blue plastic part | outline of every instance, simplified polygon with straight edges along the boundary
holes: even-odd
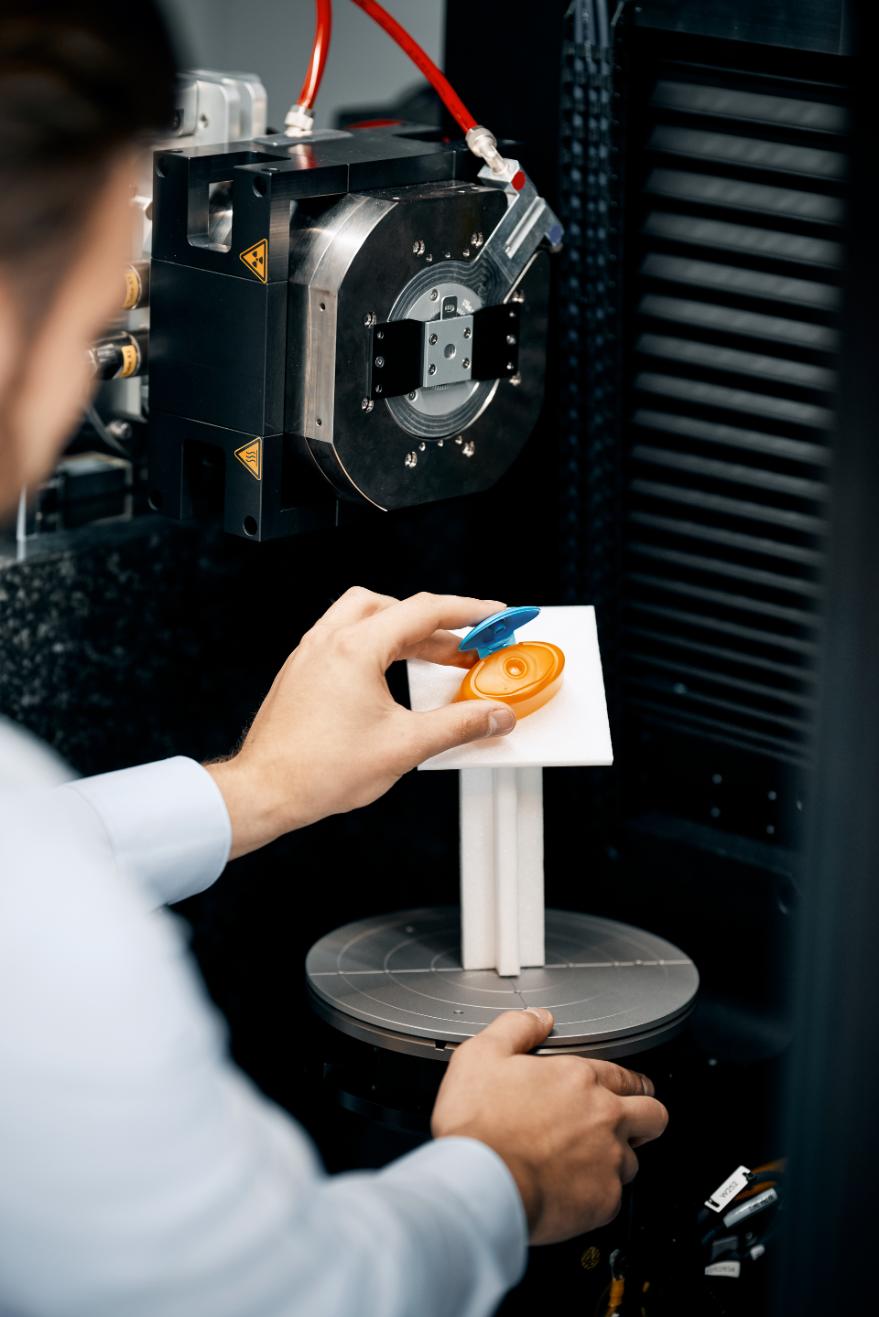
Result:
[[[535,619],[541,611],[537,606],[516,606],[504,610],[485,619],[470,631],[460,642],[458,648],[461,651],[476,649],[479,660],[503,648],[516,643],[515,629]]]

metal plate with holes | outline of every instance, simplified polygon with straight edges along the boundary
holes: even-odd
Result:
[[[497,188],[473,184],[438,183],[399,190],[351,194],[322,214],[318,223],[304,211],[293,216],[293,259],[288,296],[286,432],[304,437],[311,455],[340,494],[384,508],[396,508],[486,490],[502,476],[523,447],[538,417],[543,397],[547,336],[548,255],[538,252],[519,281],[521,319],[516,372],[499,379],[461,379],[424,389],[421,364],[414,387],[397,397],[374,394],[375,377],[389,366],[375,366],[378,343],[373,331],[386,323],[410,319],[427,323],[440,318],[445,300],[455,297],[459,319],[508,300],[514,290],[504,285],[495,263],[478,263],[484,235],[491,234],[506,213],[506,198]],[[402,339],[387,360],[397,370],[397,349],[409,350]]]
[[[460,315],[453,312],[448,316],[428,323],[425,330],[423,367],[421,384],[424,388],[469,381],[472,373],[471,364],[474,315]]]
[[[314,1009],[338,1030],[390,1050],[445,1059],[450,1048],[476,1033],[504,1010],[538,1006],[551,1008],[557,1023],[542,1051],[613,1057],[630,1055],[665,1042],[679,1031],[692,1008],[700,980],[694,965],[677,947],[650,933],[615,921],[555,910],[546,910],[547,965],[523,970],[515,978],[502,978],[494,971],[464,971],[459,960],[460,910],[456,907],[413,910],[354,922],[327,935],[311,948],[305,966]]]

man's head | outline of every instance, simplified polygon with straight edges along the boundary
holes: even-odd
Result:
[[[168,33],[152,0],[141,0],[120,20],[118,6],[99,0],[5,0],[0,11],[0,511],[10,510],[20,489],[46,475],[92,387],[86,349],[118,308],[121,269],[132,252],[131,186],[137,174],[137,156],[151,136],[171,123],[175,58]]]

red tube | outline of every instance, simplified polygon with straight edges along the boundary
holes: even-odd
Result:
[[[311,111],[315,101],[323,75],[330,43],[332,24],[332,9],[331,0],[316,0],[316,27],[308,70],[296,105]]]
[[[451,114],[465,134],[476,125],[476,121],[440,70],[421,47],[389,13],[375,0],[353,0],[353,2],[378,23],[397,43],[413,61],[432,85]]]

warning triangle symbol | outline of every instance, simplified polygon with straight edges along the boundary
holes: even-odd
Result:
[[[256,480],[261,480],[261,454],[262,450],[261,439],[257,437],[234,451],[234,455],[246,468]]]
[[[240,258],[247,268],[260,279],[262,283],[267,283],[267,239],[263,238],[240,253]]]

